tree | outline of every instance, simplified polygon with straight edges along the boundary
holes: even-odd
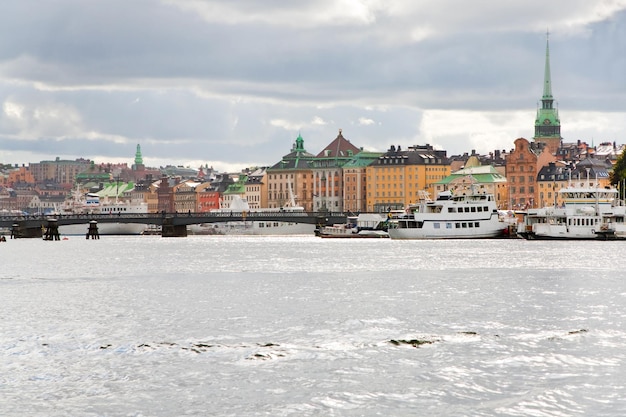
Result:
[[[626,180],[626,152],[622,152],[618,158],[613,168],[610,179],[611,180],[611,184],[616,186],[620,191],[620,199],[624,199],[624,189],[623,185]]]

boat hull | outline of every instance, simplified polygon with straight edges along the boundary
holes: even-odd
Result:
[[[291,235],[310,234],[314,233],[315,225],[304,223],[268,222],[248,221],[244,222],[207,223],[187,226],[189,234],[204,235],[256,235],[260,236],[283,235]]]
[[[395,239],[488,239],[506,237],[508,228],[504,226],[503,228],[489,229],[482,231],[475,229],[471,231],[461,232],[436,232],[435,230],[413,229],[390,229],[389,234],[390,238]]]
[[[141,235],[147,228],[147,224],[133,223],[98,223],[98,234],[102,236],[111,235]],[[67,236],[77,236],[81,235],[84,236],[88,233],[89,223],[85,223],[83,224],[76,224],[59,226],[59,234]]]

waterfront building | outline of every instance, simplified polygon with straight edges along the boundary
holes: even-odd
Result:
[[[556,159],[549,150],[543,143],[530,142],[524,138],[517,138],[514,143],[516,148],[506,157],[506,177],[509,182],[508,208],[512,209],[532,207],[537,207],[536,182],[537,177],[540,170],[551,162],[555,162]]]
[[[156,187],[156,191],[158,203],[157,206],[157,211],[160,212],[171,213],[175,211],[173,186],[175,185],[175,182],[166,176],[164,174]]]
[[[450,174],[450,163],[444,150],[436,150],[429,144],[412,146],[403,151],[400,146],[396,147],[392,145],[389,150],[366,168],[367,182],[367,211],[384,212],[393,209],[402,209],[408,205],[418,201],[420,191],[426,191],[432,196],[435,190],[434,185]]]
[[[196,194],[196,188],[201,184],[192,180],[186,180],[176,184],[173,188],[174,210],[179,213],[186,213],[195,212],[197,207]]]
[[[537,110],[535,122],[535,133],[533,139],[535,143],[543,143],[552,154],[556,154],[562,142],[561,131],[561,124],[559,116],[558,109],[554,107],[554,98],[552,94],[552,89],[550,65],[549,44],[549,39],[546,39],[546,51],[544,73],[543,94],[541,100],[541,106]]]
[[[284,206],[289,203],[292,195],[296,200],[296,204],[303,207],[307,211],[313,211],[313,182],[312,163],[315,158],[313,154],[307,152],[304,147],[304,139],[299,134],[289,154],[284,155],[280,161],[267,169],[267,187],[268,202],[267,204],[269,208],[279,208]]]
[[[158,194],[157,192],[159,187],[160,181],[151,181],[147,186],[147,190],[144,194],[144,199],[148,207],[148,213],[155,213],[159,212],[159,205]]]
[[[344,195],[343,166],[362,150],[343,137],[341,128],[339,130],[338,136],[323,149],[315,158],[312,162],[312,172],[314,177],[313,188],[313,210],[318,211],[326,211],[324,210],[344,212]]]
[[[217,187],[213,182],[209,181],[210,182],[204,182],[196,187],[196,205],[197,203],[196,211],[205,213],[215,209],[220,209],[220,193]]]
[[[473,154],[467,161],[465,166],[451,174],[435,184],[435,196],[444,191],[450,191],[456,195],[463,195],[472,191],[473,188],[476,193],[493,194],[498,209],[504,209],[508,207],[508,183],[506,177],[499,172],[496,168],[491,165],[481,165],[479,158]]]
[[[538,174],[537,179],[538,192],[537,197],[537,207],[557,206],[561,206],[563,203],[558,191],[562,188],[567,187],[571,178],[572,167],[568,164],[560,161],[550,162],[545,166],[541,168]]]
[[[71,188],[77,175],[86,170],[91,166],[91,160],[81,158],[73,161],[69,160],[62,160],[58,157],[52,161],[41,161],[38,163],[30,163],[29,168],[35,180],[35,182],[40,183],[52,181],[60,184],[67,185]]]
[[[579,185],[583,184],[587,184],[592,187],[597,187],[602,188],[610,186],[610,172],[612,169],[612,164],[608,159],[598,158],[593,154],[589,154],[587,158],[583,159],[576,164],[572,174],[572,179],[576,181]]]
[[[358,213],[367,211],[367,167],[377,160],[384,153],[378,152],[361,151],[343,165],[343,188],[344,194],[343,207],[346,212]]]
[[[14,188],[21,184],[35,185],[35,180],[28,166],[22,165],[23,166],[8,169],[4,175],[0,175],[0,186]]]
[[[251,209],[267,208],[267,185],[265,181],[266,173],[266,167],[261,167],[254,170],[247,175],[247,179],[245,185],[245,196]]]
[[[237,199],[244,200],[246,199],[246,183],[248,179],[248,175],[240,174],[237,181],[230,184],[226,190],[222,193],[221,207],[226,208],[231,207],[232,202]]]

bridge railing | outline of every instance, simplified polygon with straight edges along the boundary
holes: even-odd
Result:
[[[189,212],[185,213],[177,212],[143,213],[87,214],[57,215],[0,215],[0,227],[9,227],[17,223],[42,224],[50,219],[56,219],[60,224],[69,224],[86,223],[92,220],[106,222],[116,222],[126,220],[134,223],[161,224],[165,218],[176,219],[180,223],[190,224],[195,223],[210,223],[214,221],[222,222],[231,220],[236,221],[248,220],[289,221],[300,220],[307,223],[314,223],[316,219],[325,218],[336,222],[338,218],[345,218],[346,214],[337,212],[294,212],[277,210],[260,212],[254,211],[210,212]]]

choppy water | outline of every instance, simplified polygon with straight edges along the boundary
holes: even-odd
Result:
[[[328,240],[311,237],[202,237],[180,238],[140,237],[104,237],[97,242],[77,238],[64,241],[18,240],[0,244],[0,416],[414,416],[626,416],[626,285],[622,265],[626,250],[625,242],[531,242],[520,240],[461,241]]]

